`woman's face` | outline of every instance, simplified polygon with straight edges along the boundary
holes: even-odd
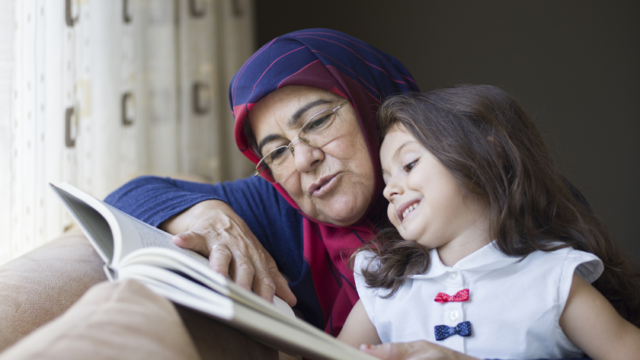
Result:
[[[339,126],[340,131],[325,145],[318,149],[311,147],[299,140],[293,145],[295,153],[293,157],[297,171],[279,182],[305,214],[319,221],[341,226],[351,225],[363,217],[372,199],[374,188],[374,173],[368,150],[354,110],[348,102],[337,111],[338,117],[332,126]],[[325,109],[337,107],[344,98],[323,90],[311,87],[287,86],[273,92],[258,102],[250,111],[249,120],[252,131],[261,150],[260,156],[264,156],[269,150],[282,145],[286,145],[296,137],[300,129],[311,116]]]

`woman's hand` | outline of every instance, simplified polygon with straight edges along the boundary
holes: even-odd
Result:
[[[217,200],[209,200],[197,204],[175,217],[164,222],[160,228],[174,235],[173,242],[183,248],[193,250],[209,258],[209,266],[215,271],[225,276],[230,276],[238,285],[251,291],[271,302],[275,294],[292,306],[296,304],[296,299],[289,287],[287,281],[280,273],[273,259],[257,239],[243,220],[225,202]]]
[[[387,343],[380,345],[361,345],[360,350],[373,356],[386,360],[477,360],[477,359],[444,347],[425,341],[416,341],[407,343]]]

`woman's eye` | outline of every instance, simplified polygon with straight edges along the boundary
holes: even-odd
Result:
[[[273,163],[284,156],[287,149],[286,147],[280,147],[271,152],[268,156],[267,163],[271,164],[272,163]]]
[[[306,129],[306,131],[311,131],[321,129],[329,119],[332,114],[329,114],[318,119],[311,121],[308,125]]]
[[[413,161],[405,165],[404,164],[403,170],[408,173],[409,172],[414,168],[418,161],[418,159],[417,159]]]

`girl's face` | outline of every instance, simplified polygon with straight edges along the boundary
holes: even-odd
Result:
[[[448,170],[401,125],[396,125],[387,134],[381,146],[381,160],[385,184],[384,195],[389,202],[388,217],[404,239],[417,242],[430,249],[436,248],[465,246],[471,243],[482,246],[488,242],[488,213],[483,202],[466,194]]]

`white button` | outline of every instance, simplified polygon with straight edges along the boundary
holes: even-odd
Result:
[[[449,278],[452,280],[456,279],[457,275],[457,272],[450,272],[449,274]]]
[[[458,319],[459,315],[458,311],[452,311],[450,314],[450,319],[454,321]]]

